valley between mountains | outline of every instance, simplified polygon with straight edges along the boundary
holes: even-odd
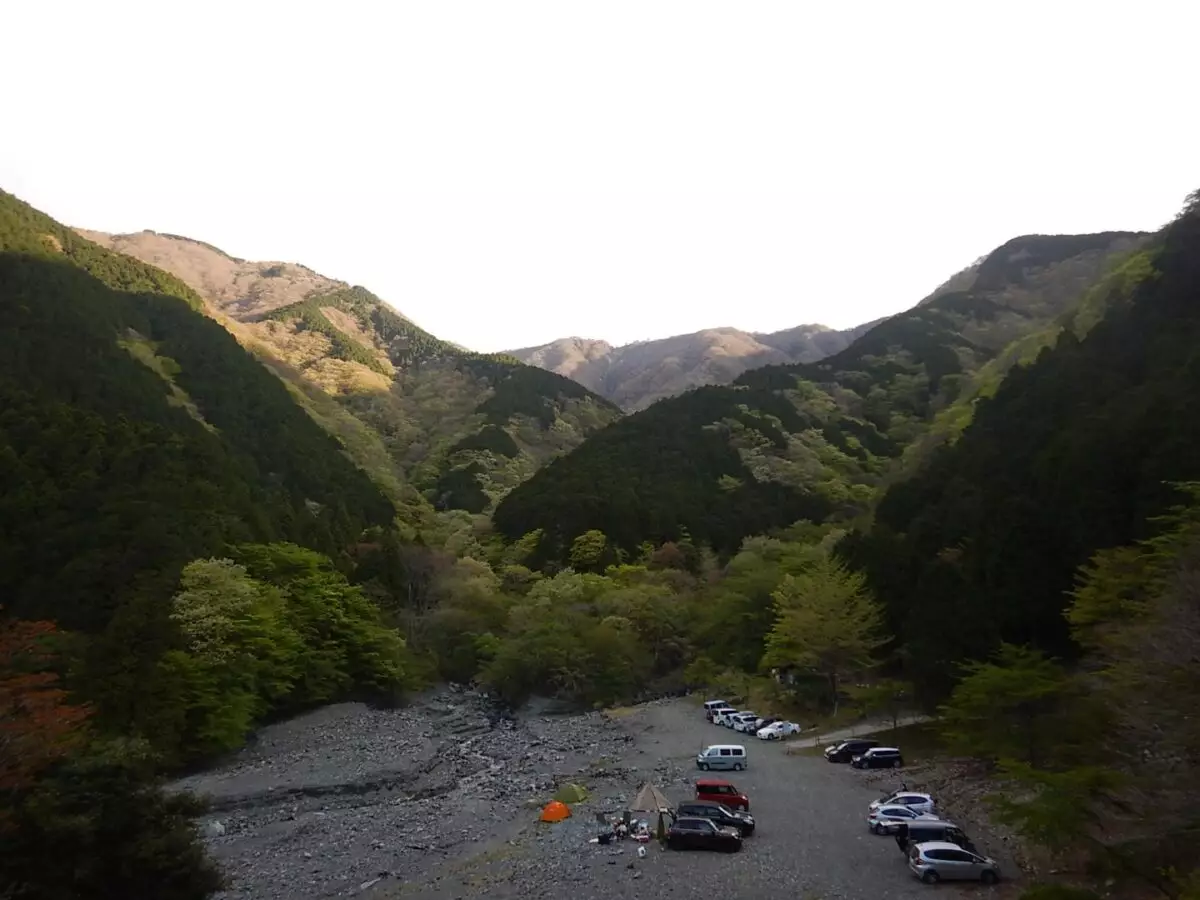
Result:
[[[1194,846],[1200,765],[1195,647],[1200,638],[1200,193],[1159,231],[1015,236],[922,298],[896,298],[897,315],[841,333],[810,324],[767,336],[723,329],[616,348],[575,338],[504,354],[479,354],[430,334],[371,291],[289,262],[240,260],[198,240],[153,232],[119,235],[73,229],[0,191],[0,839],[0,896],[17,898],[438,896],[549,896],[546,872],[584,896],[621,890],[666,897],[674,885],[722,884],[733,897],[780,888],[819,897],[899,896],[922,890],[893,846],[880,852],[858,828],[869,793],[850,772],[752,740],[778,793],[759,841],[737,860],[657,850],[644,870],[575,843],[589,808],[558,830],[529,826],[530,802],[572,780],[591,782],[605,811],[647,780],[685,800],[692,756],[712,732],[680,695],[700,692],[798,721],[816,736],[916,713],[937,720],[918,732],[901,730],[917,778],[943,771],[974,787],[952,811],[998,846],[1024,900],[1199,896]]]

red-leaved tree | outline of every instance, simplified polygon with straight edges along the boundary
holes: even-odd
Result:
[[[7,806],[15,794],[32,786],[41,772],[71,751],[83,738],[83,724],[91,712],[87,707],[68,703],[66,692],[59,687],[57,674],[46,669],[54,654],[47,641],[57,630],[52,622],[0,619],[0,807]]]

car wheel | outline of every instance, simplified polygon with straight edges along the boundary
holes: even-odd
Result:
[[[926,884],[936,884],[939,880],[939,876],[937,872],[933,870],[929,870],[922,874],[921,880]]]
[[[902,760],[897,759],[893,763],[893,768],[898,768],[902,766],[903,764]]]
[[[998,879],[996,873],[991,870],[984,870],[981,875],[981,882],[986,885],[992,885],[996,883]]]
[[[878,835],[883,833],[882,828],[878,823],[871,825],[871,830],[874,834]]]

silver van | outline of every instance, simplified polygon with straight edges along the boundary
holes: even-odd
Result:
[[[741,771],[747,767],[747,758],[744,746],[740,745],[712,745],[707,747],[698,754],[696,760],[699,770],[730,770]]]

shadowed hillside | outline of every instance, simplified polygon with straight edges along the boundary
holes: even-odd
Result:
[[[840,352],[814,363],[767,366],[746,371],[728,387],[703,387],[658,403],[609,428],[511,493],[495,511],[495,526],[511,540],[541,528],[541,554],[547,560],[564,560],[574,538],[592,529],[604,530],[618,546],[632,552],[644,541],[678,540],[683,534],[731,553],[746,535],[788,524],[799,517],[852,519],[868,508],[873,493],[908,446],[925,434],[938,413],[954,402],[983,367],[1002,357],[1014,341],[1043,330],[1068,311],[1114,262],[1139,246],[1145,237],[1127,232],[1077,236],[1027,236],[1010,241],[980,262],[970,277],[959,277],[926,302],[877,324]]]

